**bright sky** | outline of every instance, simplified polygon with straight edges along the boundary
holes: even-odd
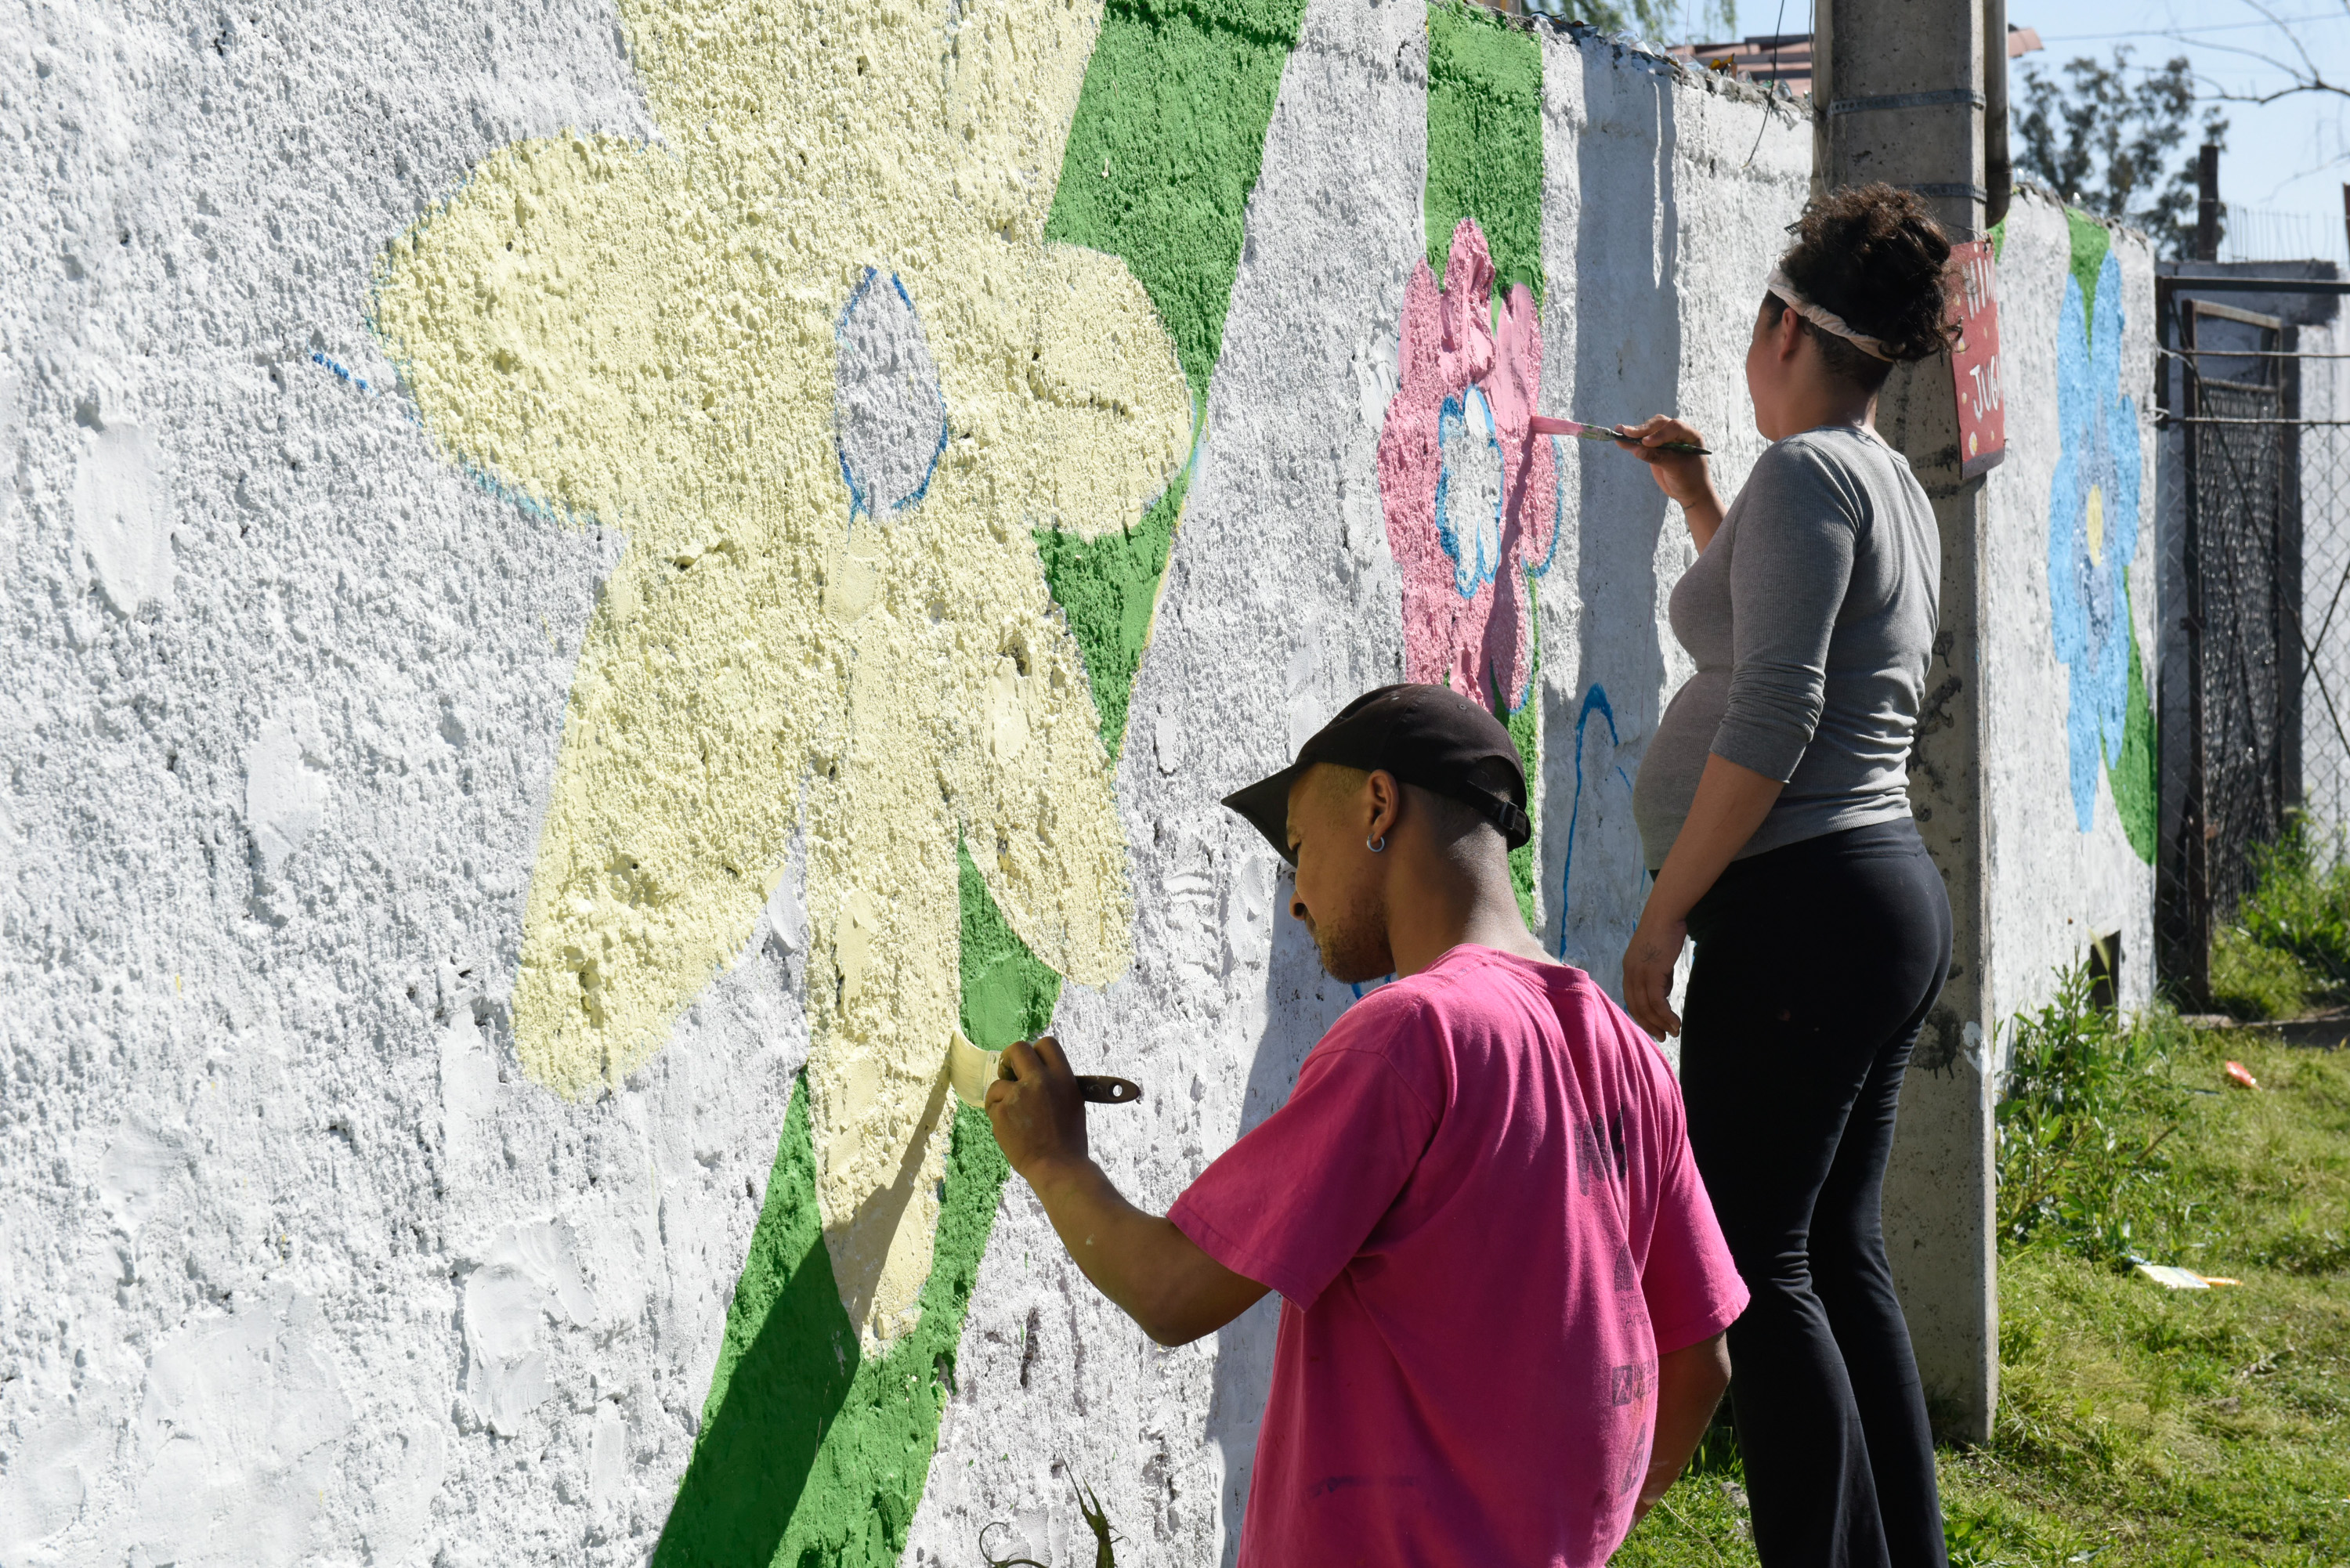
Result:
[[[2265,93],[2290,84],[2289,75],[2252,56],[2293,59],[2287,32],[2293,33],[2329,78],[2350,83],[2350,0],[2267,0],[2266,9],[2292,26],[2272,26],[2248,0],[2008,0],[2009,21],[2038,29],[2047,48],[2015,62],[2017,68],[2036,64],[2053,76],[2064,61],[2087,53],[2108,60],[2116,44],[2131,45],[2135,66],[2158,65],[2181,53],[2188,55],[2207,92]],[[2242,215],[2236,239],[2259,250],[2305,254],[2314,249],[2346,265],[2342,185],[2350,179],[2350,99],[2330,94],[2302,94],[2263,107],[2238,102],[2219,105],[2230,121],[2220,171],[2222,198]],[[1783,0],[1740,0],[1736,9],[1738,36],[1810,30],[1811,0],[1783,0],[1784,23],[1773,27]],[[1717,36],[1718,13],[1707,0],[1684,0],[1690,33]]]

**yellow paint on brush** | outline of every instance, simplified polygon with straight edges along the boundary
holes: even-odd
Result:
[[[927,1270],[947,1125],[944,1048],[957,1020],[958,836],[1011,925],[1045,963],[1081,983],[1107,983],[1130,961],[1124,843],[1080,653],[1049,601],[1031,528],[1100,533],[1133,521],[1185,458],[1191,402],[1170,341],[1123,262],[1042,240],[1100,0],[932,0],[821,6],[782,0],[622,0],[661,144],[569,134],[505,149],[393,246],[379,279],[376,317],[432,431],[453,455],[548,507],[619,528],[629,544],[592,617],[578,663],[529,898],[514,1016],[525,1070],[566,1095],[615,1081],[667,1041],[674,1017],[746,943],[803,814],[807,832],[813,1108],[827,1241],[851,1316],[876,1340],[904,1330]],[[836,323],[868,266],[903,282],[934,358],[951,436],[919,503],[854,518],[834,439]]]

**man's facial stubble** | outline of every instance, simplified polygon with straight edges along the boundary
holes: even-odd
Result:
[[[1358,815],[1367,820],[1367,808],[1360,794],[1365,776],[1352,770],[1317,770],[1294,792],[1291,805],[1293,826],[1305,829],[1293,835],[1298,858],[1298,885],[1291,907],[1315,940],[1326,971],[1334,978],[1351,984],[1382,977],[1393,971],[1382,881],[1357,841]]]
[[[1385,909],[1377,898],[1366,890],[1326,921],[1308,915],[1305,921],[1316,944],[1324,968],[1335,980],[1352,984],[1377,979],[1393,972],[1394,963],[1388,937]]]

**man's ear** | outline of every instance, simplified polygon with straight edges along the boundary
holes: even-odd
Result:
[[[1366,841],[1379,840],[1393,832],[1401,815],[1404,794],[1401,784],[1392,774],[1383,770],[1376,770],[1369,774],[1367,783],[1367,795],[1371,814],[1366,825]]]

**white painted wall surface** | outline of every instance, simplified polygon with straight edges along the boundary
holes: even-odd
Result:
[[[1422,248],[1424,41],[1414,13],[1316,0],[1282,82],[1209,409],[1209,433],[1135,705],[1118,788],[1135,857],[1137,970],[1102,993],[1065,991],[1056,1025],[1084,1062],[1135,1061],[1144,1081],[1177,1088],[1147,1103],[1144,1125],[1097,1118],[1096,1155],[1134,1201],[1163,1210],[1208,1161],[1280,1105],[1307,1049],[1354,997],[1322,973],[1311,941],[1287,915],[1288,871],[1219,798],[1277,766],[1352,695],[1401,676],[1400,618],[1373,466],[1379,418],[1392,394],[1403,278]],[[1726,492],[1762,451],[1742,377],[1746,332],[1808,181],[1809,136],[1748,103],[1692,89],[1647,56],[1545,37],[1544,410],[1609,421],[1677,409],[1715,431]],[[1268,1298],[1211,1340],[1161,1352],[1082,1282],[1033,1198],[1014,1179],[990,1247],[964,1346],[963,1388],[948,1414],[908,1560],[954,1565],[990,1520],[1004,1519],[1053,1562],[1079,1560],[1089,1544],[1058,1463],[1074,1459],[1149,1562],[1232,1562],[1272,1356],[1277,1304]],[[1617,968],[1646,890],[1627,785],[1656,721],[1688,665],[1663,620],[1663,598],[1688,557],[1688,534],[1642,468],[1568,442],[1566,493],[1575,501],[1542,587],[1540,905],[1545,942],[1557,949],[1578,710],[1596,682],[1620,705],[1615,740],[1596,716],[1583,730],[1586,779],[1566,954],[1617,990]],[[1392,126],[1392,140],[1347,140],[1355,124]],[[1284,519],[1284,549],[1261,547],[1266,517]],[[1293,280],[1318,275],[1310,305]]]

